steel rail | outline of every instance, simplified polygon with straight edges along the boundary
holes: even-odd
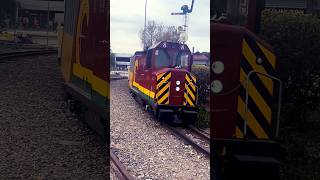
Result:
[[[120,177],[117,173],[117,177],[121,180],[134,180],[134,179],[129,173],[124,166],[119,160],[115,154],[113,153],[111,149],[110,150],[110,157],[112,161],[117,169],[121,174],[121,175]]]
[[[181,139],[186,143],[190,145],[196,150],[200,153],[204,154],[206,157],[210,158],[210,150],[206,148],[204,148],[199,145],[190,138],[183,133],[181,129],[173,127],[167,124],[164,124],[166,128],[170,130],[175,136]]]
[[[12,52],[4,53],[0,53],[0,60],[9,59],[20,57],[32,56],[41,55],[49,54],[53,54],[57,53],[57,50],[53,49],[51,50],[39,50],[23,51]]]
[[[193,132],[207,141],[210,142],[210,135],[208,133],[204,132],[201,130],[200,130],[192,125],[188,124],[187,127],[188,128]]]

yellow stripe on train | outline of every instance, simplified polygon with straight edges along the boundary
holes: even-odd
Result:
[[[158,104],[169,104],[170,87],[171,83],[170,80],[171,76],[171,72],[165,72],[158,75],[157,76],[157,81],[161,80],[160,81],[156,86],[156,100]]]
[[[184,100],[185,98],[184,105],[188,106],[186,105],[195,106],[196,104],[196,94],[195,94],[197,90],[196,87],[195,82],[196,84],[196,78],[193,76],[189,74],[186,74],[185,78],[186,82],[185,85]]]
[[[91,84],[93,90],[94,90],[103,96],[109,98],[109,83],[106,81],[94,75],[94,73],[90,70],[84,67],[77,63],[74,63],[73,66],[73,74],[79,78],[81,79],[85,79],[87,82]]]
[[[256,62],[257,57],[254,53],[252,49],[251,49],[246,41],[247,40],[243,40],[243,54],[248,63],[251,65],[254,70],[263,73],[268,74],[264,67],[260,65],[259,66]],[[260,75],[258,75],[258,76],[264,85],[268,90],[271,95],[273,92],[273,81],[270,79],[264,77]]]
[[[272,132],[272,128],[271,124],[272,118],[272,109],[270,106],[273,104],[268,104],[268,99],[262,95],[262,88],[266,88],[272,97],[273,93],[274,84],[272,80],[261,75],[257,75],[258,79],[263,83],[260,84],[254,80],[250,79],[247,90],[246,87],[247,76],[246,72],[248,72],[252,70],[260,73],[269,74],[273,72],[268,72],[264,67],[256,62],[257,56],[252,48],[244,38],[242,45],[242,51],[243,57],[242,61],[246,61],[251,67],[250,69],[246,69],[246,71],[243,68],[247,68],[246,66],[242,66],[240,70],[240,80],[242,87],[242,91],[246,91],[249,96],[248,106],[248,110],[247,114],[246,114],[245,93],[241,93],[238,97],[238,113],[243,120],[247,120],[247,126],[248,130],[254,134],[258,139],[268,139],[270,135],[266,132]],[[256,45],[260,49],[267,60],[272,66],[274,70],[276,62],[275,56],[272,52],[263,47],[260,43],[255,41]],[[245,134],[241,129],[238,124],[235,130],[235,134],[237,138],[243,138]]]

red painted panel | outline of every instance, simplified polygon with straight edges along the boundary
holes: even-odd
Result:
[[[214,95],[211,91],[211,130],[211,134],[212,138],[231,138],[235,134],[235,130],[237,117],[237,98],[238,98],[240,82],[239,83],[240,75],[240,62],[242,54],[241,52],[242,44],[242,40],[244,29],[240,27],[236,26],[211,23],[211,51],[213,55],[213,58],[211,58],[211,66],[214,61],[223,61],[225,69],[223,73],[218,75],[211,73],[211,82],[214,80],[220,80],[223,84],[223,92]]]
[[[170,91],[169,104],[171,105],[175,105],[179,106],[183,105],[184,99],[185,82],[185,78],[187,71],[183,69],[172,69],[171,72],[172,73]],[[176,85],[176,81],[180,80],[180,86]],[[180,89],[180,91],[176,91],[176,87],[179,87]]]
[[[81,57],[80,61],[83,66],[93,71],[95,75],[104,80],[109,82],[109,50],[110,52],[109,45],[109,12],[108,8],[109,4],[109,0],[89,0],[89,9],[88,26],[86,25],[87,21],[83,21],[82,35],[81,42]]]

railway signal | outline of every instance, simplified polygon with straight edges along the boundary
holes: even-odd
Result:
[[[184,23],[182,27],[183,28],[179,28],[181,33],[180,36],[180,43],[181,41],[184,45],[185,43],[188,39],[187,28],[188,28],[187,24],[188,18],[188,14],[190,14],[193,10],[194,4],[194,0],[192,0],[191,6],[190,10],[188,5],[184,5],[181,7],[181,11],[183,12],[179,12],[171,13],[171,15],[183,15],[184,17]]]

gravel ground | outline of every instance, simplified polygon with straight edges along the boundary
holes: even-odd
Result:
[[[55,56],[39,56],[37,57],[20,59],[19,61],[13,62],[0,63],[0,150],[0,179],[107,179],[107,175],[109,170],[108,160],[106,154],[106,147],[100,143],[96,135],[85,125],[77,120],[75,116],[65,111],[65,105],[63,99],[62,79]]]
[[[118,179],[115,172],[114,168],[110,166],[110,180],[118,180]],[[110,163],[111,163],[111,162],[110,161]]]
[[[128,90],[127,80],[111,81],[111,147],[120,160],[134,177],[138,179],[210,179],[209,159],[203,155],[198,153],[190,146],[184,144],[182,140],[178,139],[162,126],[160,124],[151,114],[144,111],[142,107],[129,95]]]

